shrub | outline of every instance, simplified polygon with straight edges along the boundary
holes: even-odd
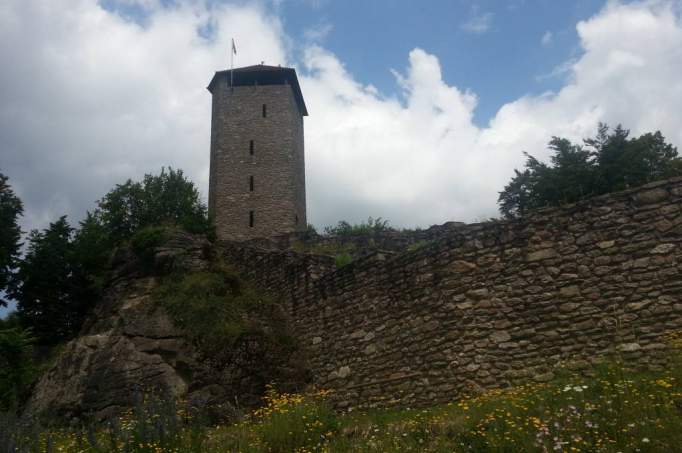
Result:
[[[36,369],[33,359],[33,344],[35,340],[32,335],[30,330],[17,327],[0,329],[0,410],[15,410],[26,396],[28,388],[35,378]]]
[[[351,224],[345,221],[339,221],[336,226],[328,226],[324,228],[324,232],[326,235],[339,236],[349,236],[372,235],[383,232],[389,231],[393,231],[393,228],[389,226],[389,220],[382,220],[381,217],[374,219],[370,216],[367,221],[359,224]]]
[[[335,264],[337,269],[338,269],[345,266],[349,264],[353,261],[353,259],[351,255],[347,253],[342,253],[335,256]]]
[[[275,303],[270,298],[260,293],[242,281],[235,273],[223,268],[189,273],[180,276],[171,274],[154,292],[154,299],[165,308],[179,328],[184,329],[199,348],[209,355],[216,356],[231,346],[245,333],[262,333],[257,323],[252,320],[258,316],[272,315]],[[284,332],[283,319],[271,332],[273,338],[287,338]]]
[[[166,227],[160,226],[150,226],[137,231],[132,237],[130,241],[131,247],[134,252],[138,257],[144,268],[149,270],[153,265],[156,248],[162,246],[168,239],[168,231]]]

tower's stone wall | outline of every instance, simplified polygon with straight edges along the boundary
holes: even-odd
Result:
[[[229,80],[218,81],[213,90],[211,137],[211,164],[209,188],[209,211],[214,217],[218,236],[223,239],[242,240],[301,230],[306,228],[304,144],[303,139],[303,119],[294,97],[292,87],[287,84],[275,85],[229,86]]]

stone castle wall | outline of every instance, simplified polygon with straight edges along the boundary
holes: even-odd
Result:
[[[522,221],[502,221],[468,225],[449,225],[421,249],[397,254],[374,253],[335,271],[327,258],[223,243],[224,254],[255,281],[286,301],[296,333],[306,347],[314,383],[334,390],[338,407],[378,406],[395,404],[422,405],[444,402],[467,390],[509,385],[527,379],[539,381],[550,380],[559,365],[579,370],[602,356],[615,353],[653,367],[665,361],[665,334],[682,328],[682,210],[682,179],[673,179],[559,208],[539,210]]]
[[[221,81],[213,90],[211,136],[211,165],[209,187],[209,210],[215,217],[218,236],[225,239],[241,240],[306,229],[303,121],[290,85],[262,85],[229,87],[226,81]],[[250,226],[250,212],[253,212],[253,226]],[[267,115],[263,118],[263,104]],[[253,177],[253,191],[249,179]]]

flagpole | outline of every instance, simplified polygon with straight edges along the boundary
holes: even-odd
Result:
[[[235,52],[236,54],[236,47],[234,42],[234,38],[232,38],[231,41],[231,45],[230,52],[231,58],[230,79],[230,85],[232,91],[233,89],[233,81],[234,61],[233,63]]]

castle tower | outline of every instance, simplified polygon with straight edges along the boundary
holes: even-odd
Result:
[[[304,230],[307,226],[306,211],[303,120],[307,112],[295,70],[291,68],[258,65],[216,72],[208,87],[212,95],[212,110],[209,189],[209,213],[214,216],[217,235],[219,239],[244,240],[259,237],[268,237],[282,233]]]

